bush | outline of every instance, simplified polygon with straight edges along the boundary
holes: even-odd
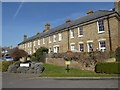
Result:
[[[114,74],[120,74],[120,62],[106,62],[104,63],[97,63],[95,67],[95,72],[99,73],[103,73]]]
[[[118,47],[115,52],[116,61],[119,62],[120,62],[120,47]]]
[[[35,54],[34,53],[35,59],[33,56],[33,60],[37,61],[44,62],[46,55],[47,52],[48,54],[48,49],[46,47],[42,47],[38,49]]]
[[[6,72],[8,68],[11,64],[15,63],[15,61],[2,61],[2,72]]]

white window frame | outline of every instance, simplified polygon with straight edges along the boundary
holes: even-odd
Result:
[[[40,40],[38,40],[38,45],[40,45]]]
[[[106,40],[100,40],[99,43],[99,51],[103,51],[102,52],[106,51]],[[105,41],[103,42],[105,42],[105,47],[101,47],[100,41],[101,42]]]
[[[62,33],[59,33],[59,41],[63,40],[62,39]]]
[[[36,46],[36,41],[32,42],[34,43],[34,46]]]
[[[53,52],[52,51],[52,47],[49,48],[49,53]]]
[[[24,44],[25,46],[24,47],[26,48],[26,44]]]
[[[30,46],[28,42],[28,48]]]
[[[32,47],[32,42],[30,42],[30,47]]]
[[[49,36],[49,43],[51,43],[51,36]]]
[[[84,43],[82,42],[80,43],[79,44],[79,50],[80,52],[84,52]],[[80,46],[80,44],[83,44],[83,51],[81,51]]]
[[[80,35],[80,28],[82,28],[82,33],[83,31],[83,27],[81,26],[79,26],[78,29],[78,37],[83,37],[83,32],[82,35]]]
[[[54,53],[58,53],[58,47],[60,52],[60,46],[59,45],[55,45],[54,47],[53,45]]]
[[[43,44],[45,44],[45,39],[43,37]]]
[[[56,42],[56,35],[53,35],[53,42]]]
[[[70,48],[71,51],[75,50],[75,44],[73,43],[70,44]],[[72,46],[74,46],[74,49],[71,47]]]
[[[90,52],[90,50],[89,43],[92,43],[92,50],[93,48],[93,41],[89,41],[91,42],[88,42],[87,43],[88,52]]]
[[[100,29],[99,29],[99,23],[98,23],[99,21],[97,21],[97,28],[98,28],[98,33],[104,33],[105,32],[105,28],[104,28],[104,31],[100,31]],[[102,20],[103,21],[103,25],[104,25],[104,20]],[[104,27],[104,26],[103,27]]]
[[[70,32],[70,37],[71,39],[74,38],[74,29],[71,29]]]

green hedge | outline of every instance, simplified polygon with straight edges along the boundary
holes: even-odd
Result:
[[[95,67],[95,72],[99,73],[103,73],[114,74],[120,74],[120,62],[106,62],[104,63],[97,63]]]
[[[2,72],[6,72],[9,66],[10,65],[16,62],[14,61],[2,61]]]

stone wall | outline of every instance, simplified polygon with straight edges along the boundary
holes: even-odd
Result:
[[[65,60],[62,58],[46,58],[46,59],[45,63],[48,64],[50,64],[62,66],[67,66],[65,64]],[[71,61],[70,67],[77,68],[79,68],[83,70],[90,70],[94,71],[94,67],[96,66],[92,65],[89,65],[91,66],[87,67],[81,63],[76,61]]]

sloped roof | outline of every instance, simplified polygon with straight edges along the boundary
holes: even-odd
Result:
[[[82,24],[90,21],[95,20],[99,18],[111,15],[116,13],[117,14],[115,11],[108,11],[100,10],[93,13],[89,14],[87,14],[87,15],[77,19],[75,20],[70,21],[72,22],[65,23],[61,25],[51,29],[45,32],[43,32],[34,36],[31,37],[26,40],[25,40],[22,42],[18,44],[18,45],[23,43],[31,41],[36,39],[45,37],[45,36],[53,34],[57,32],[61,32],[65,29],[69,28],[73,26]]]

